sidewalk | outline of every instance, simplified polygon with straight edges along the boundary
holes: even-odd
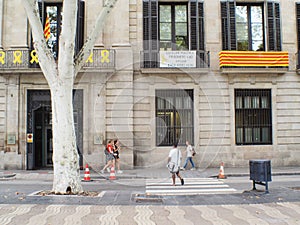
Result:
[[[41,180],[53,180],[53,169],[47,170],[0,170],[0,179],[18,179]],[[123,174],[116,173],[117,179],[141,179],[160,178],[164,178],[170,176],[170,174],[167,168],[135,168],[130,170],[123,170]],[[203,178],[214,177],[218,176],[219,168],[211,168],[201,169],[201,168],[194,171],[183,171],[184,175],[191,178],[194,177],[199,177]],[[300,175],[300,167],[275,167],[271,168],[271,172],[272,176],[289,175]],[[224,174],[228,177],[249,176],[249,168],[245,167],[239,167],[237,168],[224,168]],[[107,172],[103,174],[90,168],[90,173],[91,179],[107,179],[111,175]],[[84,177],[85,170],[81,170],[81,177]]]

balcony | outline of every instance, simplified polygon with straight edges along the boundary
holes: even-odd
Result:
[[[39,64],[38,57],[35,50],[4,50],[0,52],[0,72],[5,73],[10,73],[15,71],[20,72],[31,72],[34,70],[39,69]],[[94,49],[93,52],[87,60],[82,69],[85,70],[95,70],[99,71],[106,70],[114,70],[115,66],[115,50],[98,49]]]
[[[201,70],[206,71],[210,66],[210,56],[209,52],[201,51],[142,51],[140,56],[141,60],[140,68],[141,67],[143,72],[148,72],[146,71],[161,73],[167,73],[171,71],[173,73],[176,71],[189,70],[189,72],[196,71],[199,73]]]
[[[219,54],[219,58],[220,68],[222,73],[264,73],[284,73],[288,70],[289,66],[289,57],[288,52],[283,51],[279,52],[272,51],[268,52],[258,51],[221,51]]]

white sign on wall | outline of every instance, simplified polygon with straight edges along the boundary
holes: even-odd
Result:
[[[167,68],[196,68],[196,51],[160,51],[160,67]]]

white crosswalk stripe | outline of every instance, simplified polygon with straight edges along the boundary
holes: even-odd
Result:
[[[177,183],[176,186],[172,186],[172,180],[169,178],[165,179],[146,179],[146,194],[149,195],[186,195],[209,194],[225,194],[237,192],[237,189],[231,188],[226,184],[222,181],[217,179],[211,178],[184,178],[184,185]],[[178,177],[177,180],[178,183]]]

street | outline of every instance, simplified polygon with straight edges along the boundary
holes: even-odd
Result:
[[[134,224],[300,224],[300,175],[273,176],[269,186],[269,193],[265,194],[265,187],[257,185],[257,191],[252,191],[252,183],[247,176],[236,176],[220,180],[216,178],[203,178],[187,177],[191,174],[186,173],[186,181],[184,186],[178,185],[174,187],[170,185],[170,178],[136,178],[130,179],[125,177],[114,180],[105,179],[101,177],[96,177],[90,182],[83,182],[85,191],[95,191],[99,193],[98,197],[75,196],[40,196],[35,193],[44,190],[51,190],[52,184],[51,179],[26,179],[12,179],[0,180],[0,224]]]

